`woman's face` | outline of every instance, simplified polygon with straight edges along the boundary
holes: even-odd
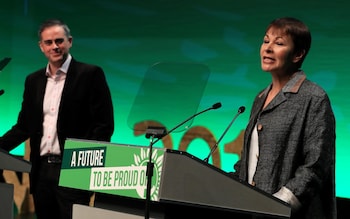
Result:
[[[287,35],[280,30],[273,27],[269,29],[264,37],[263,42],[260,49],[261,65],[262,70],[268,72],[280,74],[290,74],[289,70],[293,67],[298,60],[294,53],[294,44],[291,36]]]

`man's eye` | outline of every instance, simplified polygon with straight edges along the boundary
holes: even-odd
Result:
[[[56,45],[62,44],[64,42],[64,38],[59,38],[57,39],[53,40],[55,41],[51,40],[47,40],[43,41],[44,43],[44,44],[48,46],[53,44],[54,41]]]
[[[60,44],[64,42],[64,39],[62,38],[58,38],[60,39],[56,39],[55,42],[56,44]]]
[[[52,40],[45,40],[44,43],[46,45],[51,45],[52,44]]]

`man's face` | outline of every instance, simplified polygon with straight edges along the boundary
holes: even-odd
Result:
[[[72,45],[72,37],[67,37],[64,30],[62,26],[57,25],[55,26],[49,27],[44,30],[41,34],[41,39],[39,42],[39,46],[41,50],[47,58],[50,64],[53,65],[57,66],[61,66],[66,59],[70,49]]]

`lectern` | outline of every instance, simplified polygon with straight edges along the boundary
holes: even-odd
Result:
[[[0,218],[3,219],[13,219],[13,214],[14,208],[13,210],[14,196],[14,186],[11,184],[4,183],[0,183]],[[31,170],[31,164],[30,162],[20,158],[16,157],[1,149],[0,150],[0,169],[5,170],[10,170],[18,172],[25,172],[29,173]]]
[[[261,216],[275,218],[289,218],[291,213],[291,207],[287,204],[269,194],[236,179],[229,174],[209,164],[186,152],[161,148],[153,151],[153,158],[155,166],[152,182],[152,201],[150,218],[174,218],[185,217],[188,210],[198,215],[218,214],[220,218],[228,218],[237,215],[241,218],[251,218],[251,216]],[[59,185],[68,187],[92,191],[96,192],[95,208],[121,212],[126,214],[139,216],[129,218],[142,218],[142,207],[145,202],[146,178],[145,172],[148,152],[148,147],[87,141],[76,139],[69,139],[66,143],[65,153],[63,157],[63,163]]]

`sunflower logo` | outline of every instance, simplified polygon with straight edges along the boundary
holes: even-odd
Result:
[[[153,150],[151,159],[153,164],[154,164],[152,180],[151,185],[151,190],[150,197],[152,201],[158,201],[158,196],[160,184],[161,177],[161,173],[163,161],[163,154],[159,155],[159,150]],[[144,166],[147,170],[147,165],[149,161],[150,149],[148,148],[144,148],[146,149],[141,148],[140,151],[140,155],[134,154],[134,164],[130,165],[132,166],[139,166],[137,167]],[[142,174],[142,185],[136,189],[137,193],[139,197],[145,199],[146,197],[147,182],[147,178],[146,174]]]

